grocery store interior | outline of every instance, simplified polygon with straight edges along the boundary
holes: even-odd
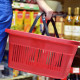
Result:
[[[37,0],[13,0],[12,7],[13,11],[13,15],[11,27],[12,33],[8,31],[6,32],[9,32],[9,35],[7,39],[6,49],[5,50],[3,59],[0,65],[0,80],[80,80],[80,40],[80,0],[56,0],[58,3],[52,6],[54,7],[57,5],[56,11],[54,13],[56,14],[53,14],[52,19],[54,20],[55,24],[60,40],[58,40],[55,29],[54,25],[53,25],[51,21],[48,25],[48,31],[50,35],[50,37],[49,38],[46,34],[42,35],[43,32],[45,28],[43,27],[46,25],[44,25],[42,17],[39,18],[31,34],[29,32],[34,21],[37,16],[40,12],[39,7],[36,1]],[[54,50],[50,52],[49,51],[53,49],[53,48],[57,50],[56,51],[55,53]],[[42,47],[45,49],[38,49],[38,47],[42,48]],[[28,47],[24,46],[28,43]],[[38,46],[37,48],[32,47],[34,46]],[[14,44],[9,41],[15,42]],[[14,49],[14,51],[13,52],[10,50]],[[40,36],[38,40],[38,35]],[[32,46],[31,48],[29,45],[29,44]],[[18,37],[20,37],[21,34],[21,39]],[[40,45],[40,41],[42,42]],[[58,51],[62,51],[62,53],[60,52]],[[34,39],[34,40],[33,42],[32,39]],[[20,45],[21,43],[23,46]],[[44,54],[45,52],[47,55]],[[14,45],[14,47],[11,46]],[[44,48],[46,46],[48,47]],[[48,53],[48,51],[49,52],[49,56]],[[36,63],[35,60],[35,58],[36,59]],[[27,35],[28,37],[25,36]],[[8,38],[11,37],[10,39]],[[54,39],[56,40],[51,40]],[[32,41],[31,43],[29,42]],[[46,49],[48,50],[43,50]],[[62,62],[63,64],[60,63]],[[25,65],[28,64],[27,66]],[[18,36],[16,35],[20,35]],[[32,38],[30,38],[31,36]],[[55,39],[56,37],[57,39]],[[49,41],[47,41],[48,39]],[[19,41],[19,45],[18,44]],[[49,44],[47,43],[49,42]],[[43,46],[41,46],[42,44]],[[47,20],[46,21],[47,23]],[[18,33],[17,32],[18,30]],[[44,36],[46,37],[43,37]],[[70,41],[72,42],[69,42]],[[36,49],[36,52],[35,50]],[[31,54],[28,54],[29,53]],[[43,57],[42,55],[43,54]],[[9,57],[10,56],[12,57]],[[36,56],[38,57],[35,57]],[[35,65],[34,63],[35,62]],[[40,68],[37,68],[38,67]]]

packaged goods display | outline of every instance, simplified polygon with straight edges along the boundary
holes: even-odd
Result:
[[[68,14],[66,18],[65,17],[64,26],[64,38],[66,39],[73,40],[80,41],[80,14],[79,16],[80,12],[80,8],[78,7],[77,6],[74,10],[74,13],[72,17],[71,11],[71,7],[68,7]]]
[[[14,10],[13,13],[13,17],[12,22],[11,29],[16,30],[27,32],[29,32],[30,29],[35,19],[39,12],[29,11],[24,11],[26,10],[21,11],[17,10]],[[40,18],[37,23],[34,30],[33,29],[33,33],[40,34],[41,34],[40,27],[41,24],[42,26],[42,23],[40,23],[40,19],[42,18]]]
[[[37,3],[36,0],[12,0],[15,2],[20,2],[27,3],[31,3],[36,4]]]
[[[72,29],[73,21],[73,17],[71,15],[71,7],[69,7],[68,10],[68,14],[66,18],[65,17],[64,28],[64,38],[66,39],[70,39],[71,41],[72,37]]]
[[[11,29],[16,30],[27,32],[29,32],[31,26],[34,21],[34,20],[36,17],[38,13],[39,12],[35,12],[31,11],[33,12],[22,10],[24,11],[14,10],[13,13],[13,17],[12,22]],[[40,19],[39,19],[35,27],[36,29],[35,33],[40,33]]]
[[[53,17],[53,19],[55,22],[58,33],[60,38],[62,38],[66,39],[79,41],[80,39],[80,20],[79,11],[79,7],[76,7],[74,11],[74,15],[72,17],[71,8],[72,7],[68,7],[68,14],[65,18],[61,16],[57,15],[56,17]],[[29,31],[35,19],[39,12],[31,11],[21,10],[23,11],[15,10],[13,12],[13,16],[11,29],[22,31],[26,32],[30,32]],[[40,18],[37,23],[33,31],[33,33],[40,34],[40,36],[44,28],[43,22],[42,22],[41,18]],[[48,29],[50,36],[57,37],[55,35],[53,26],[51,22],[50,22],[48,26]]]

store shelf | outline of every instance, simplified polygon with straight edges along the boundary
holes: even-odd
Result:
[[[20,76],[12,78],[3,78],[1,79],[0,77],[0,80],[12,80],[19,79],[30,78],[34,76],[30,75],[32,76],[28,76],[24,75],[26,76]]]
[[[33,4],[23,3],[13,2],[12,7],[14,9],[27,10],[37,10],[38,12],[39,8],[37,4]]]

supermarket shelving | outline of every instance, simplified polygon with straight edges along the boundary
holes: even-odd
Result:
[[[14,9],[24,10],[28,10],[31,11],[29,10],[39,11],[39,8],[37,4],[31,4],[25,3],[13,2],[12,7]],[[77,47],[80,48],[80,46]]]
[[[12,7],[14,9],[27,10],[35,10],[39,11],[39,8],[37,4],[31,4],[25,3],[13,2]]]
[[[19,79],[30,78],[34,76],[30,75],[32,76],[28,76],[24,75],[26,76],[23,75],[21,76],[10,78],[1,78],[0,80],[13,80],[17,79],[15,80]]]

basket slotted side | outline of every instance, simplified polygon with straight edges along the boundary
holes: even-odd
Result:
[[[25,37],[18,35],[9,34],[9,67],[23,71],[32,73],[45,76],[56,78],[62,78],[66,77],[70,69],[73,59],[77,49],[77,46],[66,44],[61,43],[53,41],[54,42],[52,42],[48,40],[43,39],[43,40],[37,38],[27,37],[27,36]],[[32,36],[36,36],[38,35],[32,34],[30,35]],[[25,33],[28,34],[30,33]]]

